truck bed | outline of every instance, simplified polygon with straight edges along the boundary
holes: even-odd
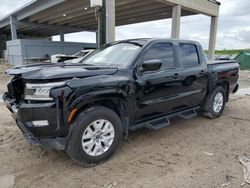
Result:
[[[227,85],[229,92],[230,93],[234,93],[238,91],[239,86],[237,83],[237,81],[239,77],[239,71],[240,67],[237,61],[232,60],[230,61],[211,61],[207,63],[208,70],[209,74],[209,89],[212,91],[215,87],[218,82],[222,83],[226,83],[229,85]]]
[[[237,70],[239,67],[239,63],[238,65],[237,61],[231,60],[229,61],[208,61],[208,63],[207,64],[209,73],[221,72],[233,70]]]

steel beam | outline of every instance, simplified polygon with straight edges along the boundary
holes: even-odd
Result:
[[[19,11],[17,14],[17,20],[21,20],[26,18],[37,13],[48,9],[49,8],[59,4],[65,2],[65,0],[41,0],[43,1],[38,0],[34,3],[31,3],[30,6],[27,6]]]
[[[70,14],[68,14],[68,19],[66,18],[65,17],[63,21],[61,20],[56,20],[52,19],[49,23],[55,23],[58,25],[62,25],[67,24],[70,26],[79,25],[79,23],[83,21],[87,21],[87,22],[91,21],[92,23],[95,22],[94,12],[93,10],[91,11],[77,11]],[[130,15],[131,10],[133,12],[137,12],[138,10],[145,9],[145,7],[151,7],[153,8],[158,5],[158,6],[162,7],[162,4],[158,3],[156,5],[154,4],[148,4],[150,5],[144,4],[146,3],[142,1],[136,2],[138,1],[130,1],[128,2],[117,2],[116,7],[116,17],[125,14],[129,14],[127,13],[128,11]],[[130,2],[134,3],[132,7],[131,5]],[[145,14],[145,11],[144,12]]]
[[[77,16],[82,15],[84,15],[91,14],[93,18],[94,16],[94,10],[89,8],[87,10],[83,9],[87,7],[87,6],[83,4],[84,5],[79,5],[78,8],[75,8],[70,11],[71,10],[67,11],[62,10],[64,11],[60,11],[64,13],[59,13],[58,16],[52,17],[47,17],[47,19],[39,20],[37,21],[40,23],[47,21],[50,24],[56,24],[64,21],[69,20]],[[84,17],[85,16],[82,16],[82,20]]]
[[[17,20],[18,21],[22,20],[37,13],[42,11],[59,4],[64,2],[65,0],[34,0],[27,4],[23,7],[20,8],[14,12],[8,15],[0,20],[0,28],[4,27],[10,24],[10,20],[9,17],[11,16],[15,16]]]
[[[130,24],[145,22],[145,20],[152,21],[168,18],[171,18],[172,14],[173,13],[156,9],[151,11],[146,14],[132,14],[122,17],[124,16],[116,16],[116,26],[120,26]],[[92,23],[94,22],[88,21],[90,22],[84,22],[80,23],[77,25],[74,26],[76,27],[95,28],[96,28],[96,25]],[[192,15],[192,13],[184,10],[182,10],[182,16],[187,16]]]
[[[121,15],[117,14],[116,15],[116,26],[118,26],[120,24],[121,20],[124,21],[131,21],[131,23],[140,19],[140,22],[146,22],[143,20],[146,20],[151,21],[150,16],[153,20],[158,19],[164,19],[167,17],[171,17],[171,14],[167,13],[169,12],[161,9],[163,8],[155,8],[157,9],[152,8],[151,10],[146,13],[144,12],[137,11],[132,12],[128,11],[128,14]],[[81,27],[83,26],[94,25],[92,21],[90,20],[86,22],[80,22],[80,20],[77,24],[77,22],[72,23],[72,25]],[[168,10],[171,11],[171,9]]]
[[[84,7],[88,5],[90,3],[88,2],[75,0],[71,0],[69,1],[65,1],[65,2],[58,5],[57,5],[56,9],[53,7],[49,8],[45,11],[42,11],[36,14],[31,16],[29,20],[31,22],[45,22],[51,19],[51,18],[58,17],[62,17],[64,13],[65,14],[68,15],[69,13],[74,12],[78,9],[79,10],[84,10]],[[49,15],[51,16],[48,16]]]
[[[169,5],[169,4],[176,5],[181,5],[183,9],[191,11],[195,13],[204,14],[210,16],[218,16],[219,14],[219,12],[220,4],[217,4],[207,0],[156,0],[156,1],[165,3]]]
[[[167,12],[171,12],[172,8],[164,5],[165,9],[163,9],[163,6],[159,3],[155,4],[149,4],[148,6],[142,5],[137,7],[132,7],[128,10],[122,10],[120,7],[115,10],[117,10],[115,15],[116,19],[116,21],[122,19],[129,19],[133,18],[136,19],[139,17],[147,17],[145,16],[150,15],[153,17],[158,16],[156,15],[160,16],[158,17],[163,19],[167,17],[164,17],[162,18],[161,14],[166,13],[165,15],[167,15]],[[89,15],[87,15],[83,17],[85,18],[90,18],[85,21],[82,18],[82,17],[78,17],[70,21],[69,26],[74,26],[83,25],[84,27],[84,24],[88,25],[90,22],[93,26],[93,16]],[[144,20],[148,21],[147,19]]]
[[[56,9],[53,8],[53,7],[47,10],[45,11],[47,12],[42,12],[31,17],[29,21],[32,22],[36,21],[39,23],[48,22],[52,24],[55,23],[60,23],[64,20],[71,17],[77,17],[84,16],[88,13],[91,13],[93,18],[94,13],[94,9],[89,7],[89,0],[82,1],[72,0],[70,1],[66,1],[65,3],[58,5]],[[118,4],[117,6],[127,5],[131,6],[131,2],[132,3],[136,2],[136,5],[138,0],[128,0],[124,1],[118,0],[120,1],[116,3]],[[67,15],[63,18],[63,14]],[[140,2],[144,4],[146,3],[144,2]],[[49,15],[51,16],[46,16]]]
[[[19,22],[16,24],[23,26],[27,26],[36,27],[43,28],[47,29],[45,28],[51,29],[58,30],[58,33],[60,33],[60,31],[67,32],[67,33],[74,32],[83,32],[81,31],[95,32],[95,30],[90,30],[83,28],[76,28],[72,27],[60,26],[54,25],[40,24],[36,23],[24,22]]]

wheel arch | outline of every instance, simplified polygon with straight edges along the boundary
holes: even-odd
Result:
[[[72,119],[70,123],[75,122],[80,113],[94,106],[100,106],[108,108],[115,112],[121,120],[123,127],[123,131],[125,135],[126,138],[128,134],[129,124],[129,119],[128,108],[126,100],[121,96],[115,94],[114,93],[112,97],[102,96],[96,96],[93,98],[87,98],[83,100],[71,107],[71,109],[78,109],[72,118]]]
[[[216,87],[220,86],[221,88],[222,86],[225,91],[226,95],[226,102],[228,102],[229,98],[229,88],[230,90],[229,82],[225,81],[221,81],[223,82],[218,82],[216,85]]]

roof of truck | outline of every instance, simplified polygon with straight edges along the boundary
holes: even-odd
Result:
[[[136,38],[134,39],[130,39],[122,40],[114,42],[114,43],[127,42],[139,42],[137,41],[142,42],[146,42],[144,43],[149,42],[157,41],[172,42],[178,42],[185,43],[200,44],[198,41],[190,40],[181,39],[167,38]]]

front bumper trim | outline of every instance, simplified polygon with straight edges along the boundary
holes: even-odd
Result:
[[[67,137],[58,138],[44,139],[39,139],[33,136],[25,127],[20,121],[17,121],[17,124],[18,126],[21,130],[23,134],[27,141],[33,145],[38,146],[40,146],[46,149],[64,150],[66,149]]]

